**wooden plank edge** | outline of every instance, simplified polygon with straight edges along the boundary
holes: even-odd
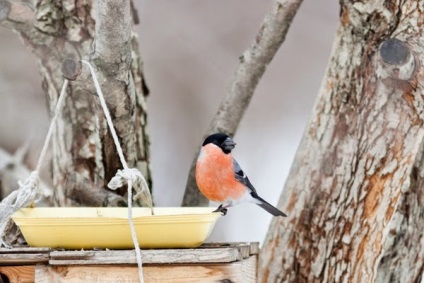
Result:
[[[247,259],[240,261],[228,263],[187,264],[176,264],[164,265],[152,264],[143,266],[144,279],[146,283],[155,282],[191,283],[198,282],[236,282],[251,283],[256,282],[257,266],[257,256],[252,256]],[[36,282],[89,282],[93,283],[130,282],[138,282],[137,265],[124,265],[120,266],[114,265],[84,265],[62,266],[43,266],[37,265],[35,271],[35,278]]]
[[[143,264],[175,264],[194,263],[198,264],[207,263],[227,263],[242,260],[243,257],[238,248],[224,248],[220,249],[195,249],[141,250]],[[50,255],[49,265],[70,265],[93,264],[136,264],[136,260],[134,250],[111,250],[107,251],[52,251]]]
[[[51,249],[52,248],[44,247],[39,248],[37,247],[13,247],[11,248],[0,248],[0,254],[6,254],[25,253],[49,253]]]
[[[234,247],[241,247],[248,246],[250,250],[249,249],[249,254],[251,255],[255,255],[259,254],[260,249],[259,246],[259,242],[233,242],[229,243],[221,242],[213,242],[209,243],[206,243],[202,244],[200,248],[215,248]]]
[[[49,261],[49,255],[46,253],[32,253],[28,254],[24,253],[26,254],[0,254],[0,266],[13,265],[25,265],[32,264],[34,265],[40,263],[48,263]]]

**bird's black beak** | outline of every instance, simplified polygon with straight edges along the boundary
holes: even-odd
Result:
[[[233,149],[234,149],[236,144],[232,139],[228,137],[223,143],[222,146],[224,150],[229,152]]]

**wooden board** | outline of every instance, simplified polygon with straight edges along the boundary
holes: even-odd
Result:
[[[137,268],[134,250],[80,250],[76,251],[54,250],[47,248],[13,248],[11,249],[0,249],[0,272],[9,278],[9,282],[65,282],[138,282]],[[259,249],[259,243],[207,243],[196,249],[176,249],[142,250],[143,264],[143,270],[145,277],[145,282],[225,282],[229,283],[242,282],[255,282],[257,265],[257,256]]]
[[[259,242],[233,242],[229,243],[217,242],[213,242],[209,243],[206,243],[202,244],[200,248],[214,248],[233,247],[244,247],[248,246],[249,248],[250,255],[260,254],[259,253],[260,249],[259,248]]]
[[[237,249],[225,248],[227,249],[206,249],[184,250],[180,249],[176,250],[141,250],[142,260],[144,264],[175,263],[223,263],[236,261],[242,259],[242,256]],[[137,264],[134,250],[120,250],[122,251],[113,250],[109,251],[69,251],[51,252],[49,263],[51,265],[70,265],[93,264]]]
[[[34,282],[34,278],[35,270],[34,266],[0,266],[0,274],[1,274],[5,275],[8,279],[10,283],[32,283]]]
[[[243,260],[225,264],[194,264],[146,265],[143,268],[145,283],[156,282],[188,283],[193,282],[215,282],[250,283],[256,282],[256,272],[257,256],[251,256]],[[85,282],[90,282],[94,283],[99,282],[118,282],[125,283],[138,282],[137,266],[101,265],[46,266],[39,265],[35,267],[35,282],[40,283],[55,282],[62,283]]]
[[[48,248],[0,248],[0,266],[7,265],[27,265],[41,263],[47,263],[49,260],[49,253],[50,249]]]
[[[255,255],[259,254],[260,249],[259,246],[259,242],[240,242],[222,243],[216,242],[218,243],[206,243],[202,244],[201,248],[222,248],[226,247],[237,248],[244,255]]]
[[[13,247],[11,248],[0,248],[0,254],[20,253],[48,253],[51,249],[46,247],[46,248],[27,247]]]
[[[259,253],[258,243],[234,243],[229,244],[209,244],[196,249],[167,249],[141,250],[143,264],[158,264],[167,263],[171,264],[184,263],[227,263],[237,261]],[[137,264],[134,250],[83,250],[81,251],[51,251],[49,265],[78,265],[101,264]]]

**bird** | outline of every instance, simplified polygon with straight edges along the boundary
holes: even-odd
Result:
[[[195,180],[200,191],[208,200],[221,203],[214,212],[220,212],[225,216],[227,212],[227,208],[243,203],[253,203],[259,206],[274,216],[279,216],[286,217],[287,215],[260,197],[247,176],[243,171],[238,163],[233,157],[231,153],[236,144],[228,135],[221,133],[215,133],[207,137],[204,141],[197,159],[195,169]]]

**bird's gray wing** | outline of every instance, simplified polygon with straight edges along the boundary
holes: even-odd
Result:
[[[249,190],[250,188],[250,193],[252,193],[253,192],[256,196],[256,190],[246,175],[241,168],[237,161],[233,158],[234,171],[236,180],[240,182],[245,185]]]
[[[233,161],[235,176],[236,180],[240,182],[245,185],[248,189],[251,196],[259,202],[255,203],[270,213],[275,216],[281,216],[286,217],[287,215],[267,202],[258,195],[255,189],[246,175],[243,171],[240,166],[234,158],[233,157]]]

